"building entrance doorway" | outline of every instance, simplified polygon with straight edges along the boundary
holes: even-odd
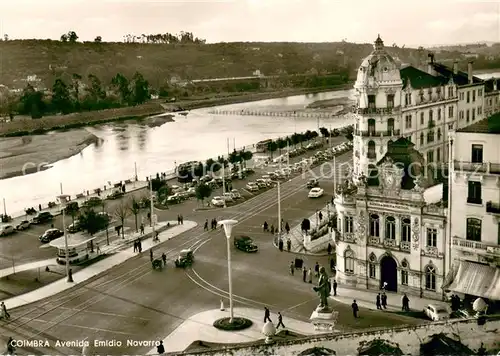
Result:
[[[384,256],[381,261],[380,264],[381,273],[380,274],[381,277],[380,282],[382,287],[385,281],[387,283],[386,290],[389,291],[397,292],[397,264],[393,257],[389,256]]]

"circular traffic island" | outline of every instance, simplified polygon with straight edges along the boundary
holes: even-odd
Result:
[[[214,321],[213,326],[218,329],[220,330],[229,331],[238,331],[246,329],[252,326],[253,322],[250,320],[245,318],[239,317],[234,317],[232,323],[230,318],[228,317],[224,317],[226,318],[221,318]]]

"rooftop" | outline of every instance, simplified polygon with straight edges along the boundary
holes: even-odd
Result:
[[[491,78],[484,81],[485,85],[485,93],[487,93],[492,92],[497,90],[496,86],[497,80],[496,78]]]
[[[68,248],[73,248],[85,245],[89,242],[100,236],[96,235],[92,236],[82,233],[78,233],[74,234],[67,234]],[[65,240],[63,236],[50,242],[49,245],[56,248],[61,249],[65,249]]]
[[[472,133],[495,134],[500,134],[500,112],[489,117],[464,128],[457,130],[457,133]]]
[[[468,74],[459,70],[456,75],[453,73],[453,69],[446,66],[442,64],[434,62],[432,65],[434,70],[440,75],[448,79],[452,78],[455,84],[461,86],[469,84],[468,78]],[[473,76],[473,84],[479,84],[483,82],[480,78]]]
[[[434,87],[445,85],[448,83],[448,79],[440,76],[434,76],[427,73],[412,66],[408,66],[400,70],[400,74],[403,81],[403,88],[406,88],[407,85],[410,84],[412,88],[419,89],[425,88]]]

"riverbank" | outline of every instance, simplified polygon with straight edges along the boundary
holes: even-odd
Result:
[[[168,112],[176,112],[208,107],[263,100],[309,93],[313,94],[323,92],[338,90],[343,90],[351,88],[353,84],[349,83],[344,85],[332,87],[312,88],[298,88],[286,89],[278,91],[268,91],[256,93],[224,93],[209,97],[186,99],[172,103],[165,103],[163,99],[154,100],[137,106],[89,112],[75,113],[64,115],[47,116],[40,119],[36,119],[16,117],[13,121],[7,122],[0,122],[0,137],[17,137],[41,134],[51,131],[58,130],[66,130],[107,123],[111,122],[142,118],[153,116]]]
[[[338,98],[323,100],[319,100],[312,103],[307,106],[306,109],[331,109],[339,107],[341,109],[335,114],[342,115],[352,111],[351,110],[352,106],[355,105],[355,101],[350,99],[347,97],[341,97],[343,98]]]
[[[64,132],[55,131],[42,135],[33,135],[21,137],[0,138],[0,179],[4,179],[27,174],[34,173],[50,168],[51,164],[70,157],[80,152],[89,145],[98,142],[99,138],[84,129],[78,129]]]

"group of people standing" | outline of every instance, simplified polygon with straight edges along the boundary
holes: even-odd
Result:
[[[134,250],[132,251],[137,252],[141,253],[142,251],[142,243],[140,239],[136,239],[138,240],[134,241]]]
[[[274,232],[279,232],[279,229],[275,228],[273,224],[269,225],[266,221],[265,220],[262,226],[264,232],[269,232],[274,235],[276,233]],[[282,220],[281,218],[281,231],[285,230],[288,235],[290,232],[290,226],[288,222],[285,223],[283,218]]]
[[[216,218],[213,218],[210,223],[210,226],[212,231],[217,229],[217,225],[218,223]],[[209,229],[209,223],[207,218],[204,225],[204,231],[208,231]]]
[[[179,214],[177,217],[177,221],[178,225],[182,225],[184,221],[184,219],[183,215]]]

